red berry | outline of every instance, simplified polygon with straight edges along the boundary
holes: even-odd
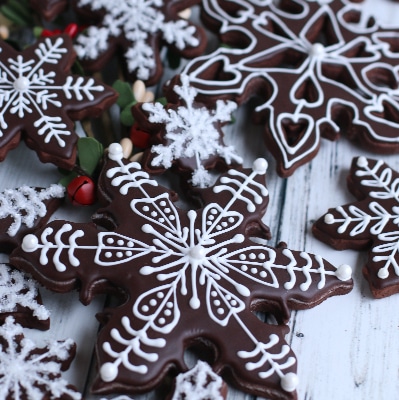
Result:
[[[96,189],[95,185],[92,179],[86,176],[78,176],[72,180],[69,184],[67,188],[68,197],[73,205],[90,205],[94,203],[96,199],[95,193]]]
[[[77,35],[78,31],[78,25],[75,23],[71,23],[67,25],[64,30],[64,33],[68,34],[71,38],[73,38]]]
[[[135,122],[131,128],[130,133],[130,139],[132,140],[134,147],[137,147],[141,149],[145,149],[149,147],[150,145],[150,134],[138,128],[138,126]]]

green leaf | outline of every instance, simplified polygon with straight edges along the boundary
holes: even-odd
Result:
[[[90,176],[92,175],[96,168],[99,162],[103,155],[103,148],[102,144],[95,139],[90,137],[79,138],[77,145],[79,162],[80,167]]]
[[[61,178],[57,183],[67,188],[69,184],[72,180],[78,176],[78,173],[77,173],[73,171],[67,175]]]
[[[33,15],[26,1],[18,0],[9,0],[7,3],[0,7],[0,12],[8,19],[15,24],[19,26],[28,26],[33,24]]]
[[[41,35],[44,29],[42,28],[44,27],[36,26],[33,29],[33,33],[36,38],[39,38]]]
[[[120,115],[121,123],[125,126],[129,127],[133,125],[135,121],[131,111],[131,107],[137,102],[133,102],[125,107],[122,111]]]
[[[113,85],[113,89],[117,91],[119,93],[119,97],[118,98],[117,103],[121,108],[125,108],[127,106],[132,103],[136,103],[136,99],[135,98],[131,87],[129,83],[120,80],[116,80]]]

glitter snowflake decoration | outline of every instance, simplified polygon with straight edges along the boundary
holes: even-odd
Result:
[[[70,75],[67,72],[74,60],[74,54],[70,38],[65,35],[46,38],[29,47],[21,52],[17,52],[5,42],[0,43],[0,158],[4,159],[7,152],[18,144],[23,130],[27,144],[37,152],[41,160],[45,162],[50,161],[70,169],[75,162],[76,152],[75,146],[78,138],[74,131],[74,123],[72,119],[79,119],[86,116],[98,114],[99,109],[115,101],[116,94],[112,90],[97,82],[92,78]]]
[[[32,327],[40,329],[48,329],[49,325],[49,311],[43,306],[38,290],[38,285],[36,281],[9,265],[5,264],[0,264],[0,321],[3,323],[6,318],[11,314],[20,323],[27,327]]]
[[[391,168],[381,160],[375,160],[358,157],[353,160],[351,171],[348,180],[348,188],[360,200],[349,204],[332,209],[316,222],[313,228],[313,232],[317,237],[338,249],[352,248],[357,249],[370,249],[369,258],[363,272],[369,282],[373,295],[378,298],[388,296],[399,291],[399,173]]]
[[[165,375],[173,363],[180,370],[185,370],[184,351],[187,343],[204,339],[217,349],[213,370],[220,374],[227,368],[234,369],[235,383],[244,390],[274,398],[293,399],[297,382],[295,356],[284,339],[289,328],[283,323],[289,319],[290,309],[300,309],[315,306],[330,295],[347,293],[352,288],[351,271],[348,266],[335,267],[320,257],[300,251],[293,251],[283,246],[276,248],[254,243],[249,234],[268,237],[269,229],[260,222],[268,203],[268,193],[263,180],[268,165],[264,159],[256,160],[251,170],[232,169],[222,175],[213,187],[199,190],[205,205],[199,209],[182,210],[174,205],[172,193],[162,187],[135,163],[124,160],[121,145],[114,144],[109,147],[109,158],[99,179],[100,193],[110,205],[94,217],[97,224],[116,227],[111,231],[97,230],[93,224],[79,224],[56,220],[35,234],[26,236],[20,249],[14,252],[11,259],[19,267],[30,271],[52,290],[65,291],[80,286],[82,302],[89,302],[94,293],[109,289],[107,283],[127,293],[125,303],[117,309],[107,310],[104,327],[99,334],[98,347],[99,375],[94,385],[94,391],[104,393],[117,389],[134,392],[152,389]],[[258,310],[274,312],[279,324],[265,324],[253,315],[254,301]],[[235,337],[226,346],[225,337],[232,331]]]
[[[212,183],[212,178],[207,169],[214,168],[217,163],[229,164],[234,163],[242,164],[242,158],[236,154],[235,149],[231,146],[225,146],[222,141],[223,133],[220,126],[231,121],[232,113],[236,108],[236,103],[232,102],[217,101],[215,109],[209,109],[202,105],[195,102],[197,91],[189,85],[187,76],[181,75],[182,85],[175,85],[174,91],[179,97],[179,104],[169,104],[165,107],[160,103],[143,103],[133,108],[133,113],[140,126],[147,132],[149,132],[154,136],[152,142],[161,144],[154,145],[146,152],[143,161],[151,172],[167,169],[176,164],[180,172],[187,171],[191,173],[191,182],[194,186],[207,187]]]
[[[389,152],[399,151],[399,112],[397,80],[397,62],[398,54],[395,44],[397,32],[383,30],[371,16],[363,14],[361,5],[346,0],[285,2],[245,0],[241,2],[229,2],[222,0],[204,0],[202,4],[204,19],[211,27],[218,26],[221,39],[229,45],[219,48],[211,54],[196,59],[189,63],[184,71],[202,96],[229,98],[241,103],[256,94],[262,96],[263,101],[256,109],[256,118],[265,125],[265,141],[278,163],[277,168],[280,175],[285,176],[292,174],[297,167],[307,162],[317,154],[321,138],[336,139],[343,133],[374,151]]]
[[[44,398],[78,400],[82,398],[75,388],[61,378],[61,371],[67,369],[74,355],[75,345],[72,340],[53,342],[46,347],[41,348],[36,346],[32,341],[24,337],[22,327],[14,322],[13,317],[8,317],[4,324],[0,326],[0,354],[0,397],[4,399],[11,398],[17,400],[28,398],[34,400],[39,400]]]
[[[192,56],[201,54],[206,44],[206,39],[201,29],[193,25],[188,21],[179,17],[178,12],[192,5],[193,1],[158,0],[77,0],[78,10],[85,11],[91,19],[93,12],[103,16],[101,24],[97,26],[89,26],[85,33],[78,36],[75,48],[80,58],[89,69],[100,70],[116,49],[115,45],[120,46],[125,50],[125,56],[128,72],[132,77],[144,80],[150,85],[158,81],[162,73],[160,55],[160,45],[161,41],[174,48],[184,56]]]

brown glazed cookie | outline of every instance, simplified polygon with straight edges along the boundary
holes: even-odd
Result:
[[[29,0],[29,3],[33,10],[47,20],[50,21],[57,17],[58,15],[66,9],[69,0]]]
[[[187,76],[182,75],[180,84],[174,86],[174,92],[177,98],[175,102],[169,103],[165,106],[158,102],[153,103],[149,102],[136,104],[132,109],[133,115],[140,129],[151,134],[151,146],[144,153],[142,161],[145,170],[151,173],[160,173],[173,166],[177,168],[179,175],[187,179],[193,186],[206,187],[212,183],[212,178],[208,171],[210,169],[226,169],[226,165],[236,165],[242,163],[242,159],[235,151],[234,147],[224,145],[222,126],[230,122],[232,118],[232,113],[236,108],[236,103],[228,101],[219,100],[213,110],[194,100],[197,94],[196,89],[189,85]]]
[[[127,73],[131,80],[141,79],[149,85],[153,85],[159,81],[162,75],[161,48],[165,46],[186,59],[203,54],[207,42],[204,30],[191,22],[182,18],[178,13],[200,2],[196,0],[126,0],[122,2],[117,0],[74,0],[77,13],[81,15],[90,22],[97,18],[98,24],[91,25],[81,34],[77,38],[75,48],[84,67],[90,71],[99,71],[119,49],[123,49]]]
[[[4,159],[9,151],[17,146],[23,137],[29,147],[36,151],[42,162],[50,162],[67,169],[71,169],[75,163],[76,155],[76,143],[78,139],[74,126],[74,121],[89,117],[99,116],[104,109],[116,101],[117,94],[113,90],[94,79],[70,74],[70,69],[75,59],[71,38],[67,35],[58,35],[45,38],[19,52],[3,41],[0,42],[0,160]]]
[[[265,185],[266,159],[256,159],[252,169],[232,169],[222,174],[212,187],[197,189],[203,201],[202,208],[185,210],[175,206],[176,194],[161,186],[135,163],[125,160],[120,144],[112,144],[99,179],[99,198],[106,206],[93,217],[100,230],[92,223],[75,223],[58,220],[24,238],[22,247],[12,252],[11,261],[20,268],[30,272],[44,285],[53,291],[64,292],[79,288],[81,302],[89,303],[95,294],[118,289],[124,293],[124,302],[120,306],[106,309],[100,317],[103,326],[98,336],[97,349],[99,372],[93,386],[94,393],[122,392],[131,394],[149,391],[160,385],[169,372],[174,373],[187,370],[183,355],[187,348],[197,345],[206,349],[212,369],[246,392],[274,399],[296,399],[296,357],[284,338],[287,333],[290,310],[302,310],[315,306],[330,296],[344,294],[352,289],[351,270],[348,266],[335,267],[319,256],[300,251],[293,251],[282,245],[275,248],[255,243],[251,237],[269,237],[269,229],[261,221],[268,203],[268,192]],[[254,315],[254,311],[272,313],[278,323],[264,323]]]
[[[391,168],[381,160],[374,160],[363,157],[354,158],[347,181],[348,190],[359,200],[352,203],[331,209],[313,225],[313,233],[319,239],[337,249],[369,249],[368,261],[363,269],[363,274],[370,284],[371,292],[375,298],[386,297],[399,292],[399,173]]]
[[[229,99],[241,104],[251,98],[256,97],[255,119],[264,126],[264,137],[267,148],[277,160],[277,171],[283,177],[289,176],[300,166],[310,161],[317,154],[322,138],[337,140],[341,134],[369,149],[381,153],[399,153],[399,109],[397,85],[398,77],[397,60],[399,55],[397,43],[398,31],[382,29],[371,15],[365,15],[361,5],[348,0],[314,1],[253,1],[203,0],[202,5],[202,17],[205,24],[219,34],[221,42],[225,44],[210,54],[193,59],[183,70],[199,93],[198,99],[209,105],[217,99]]]
[[[23,400],[42,399],[65,400],[80,400],[82,397],[73,386],[67,383],[62,377],[61,372],[67,370],[76,353],[76,347],[71,339],[63,341],[53,341],[45,347],[37,347],[35,343],[24,336],[22,327],[14,322],[13,317],[8,317],[5,322],[0,328],[0,398],[7,400]]]

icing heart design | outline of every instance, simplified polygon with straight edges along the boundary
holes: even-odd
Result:
[[[362,71],[363,77],[367,85],[377,92],[381,92],[386,93],[390,95],[398,95],[399,66],[393,66],[389,64],[385,63],[378,63],[367,66]]]
[[[314,125],[314,121],[309,115],[303,114],[299,114],[281,113],[277,118],[277,127],[281,143],[287,155],[293,156],[304,151],[304,147],[309,147],[313,148],[314,144],[314,137],[312,140],[312,133]]]
[[[371,105],[364,108],[364,112],[367,117],[380,123],[398,128],[399,128],[399,104],[392,97],[385,94],[381,94],[377,99],[375,103]]]

